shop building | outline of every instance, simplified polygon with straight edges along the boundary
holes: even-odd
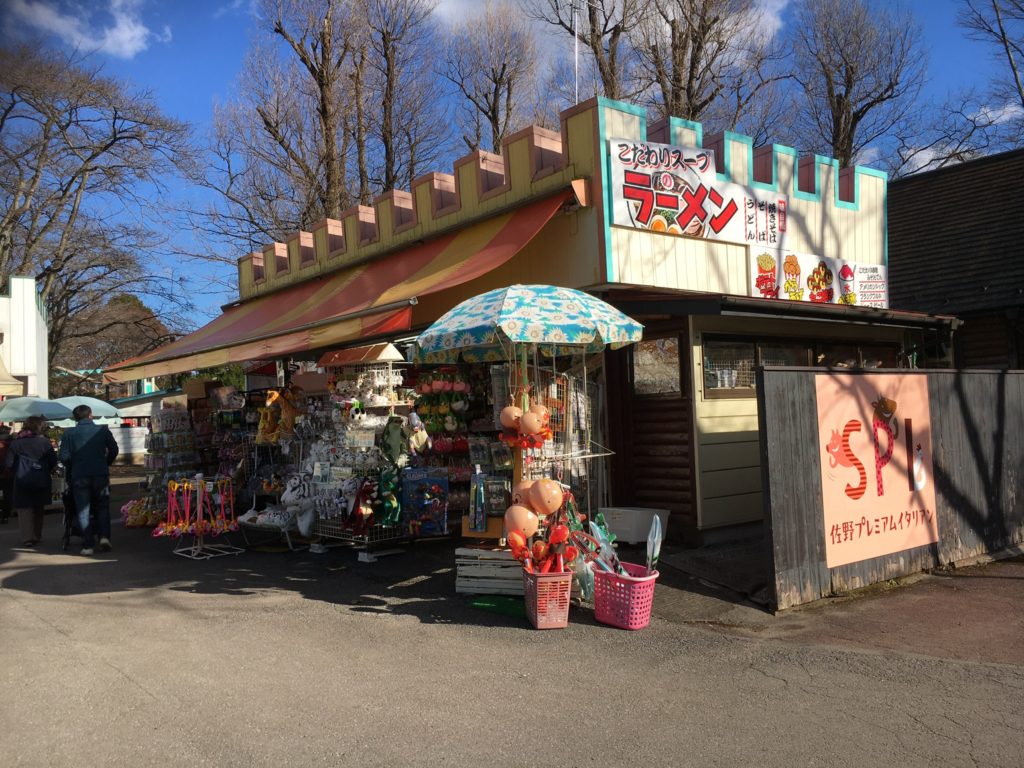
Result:
[[[1017,257],[1024,241],[1024,221],[1015,210],[1024,173],[1024,150],[1014,150],[903,178],[892,184],[889,205],[890,245],[893,255],[890,271],[891,306],[905,309],[955,315],[964,322],[953,340],[957,368],[1019,369],[1024,367],[1024,261]]]
[[[5,290],[0,294],[0,394],[7,396],[19,396],[26,395],[46,398],[48,394],[49,375],[48,356],[48,324],[46,310],[38,293],[35,278],[12,275],[5,278]]]
[[[731,132],[705,137],[699,124],[673,118],[650,123],[641,108],[598,97],[563,112],[558,133],[533,126],[506,138],[501,156],[479,150],[457,161],[452,173],[423,175],[408,191],[390,190],[368,206],[358,206],[238,261],[239,298],[206,327],[163,348],[108,369],[107,380],[121,381],[253,360],[316,360],[325,350],[410,336],[468,297],[515,283],[551,284],[583,289],[609,301],[645,325],[645,341],[631,349],[605,354],[602,367],[607,403],[607,439],[614,450],[607,503],[670,509],[669,537],[698,542],[764,518],[756,372],[763,366],[818,366],[844,370],[949,366],[954,319],[890,308],[888,296],[887,178],[871,168],[839,169],[836,161],[780,146],[754,147],[751,139]]]

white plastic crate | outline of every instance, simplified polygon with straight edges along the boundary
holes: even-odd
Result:
[[[656,513],[661,521],[662,535],[663,541],[667,534],[669,511],[665,509],[644,508],[636,507],[600,507],[599,510],[603,515],[611,533],[615,534],[617,541],[633,544],[647,541],[653,517]]]

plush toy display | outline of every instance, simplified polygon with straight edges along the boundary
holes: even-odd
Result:
[[[278,428],[278,419],[276,409],[269,407],[258,408],[260,417],[255,443],[258,445],[265,445],[277,443],[279,435]]]
[[[300,533],[304,536],[310,536],[313,532],[316,519],[316,513],[312,490],[312,479],[310,475],[304,473],[289,475],[281,496],[281,503],[285,511],[293,515]]]
[[[295,388],[279,390],[268,390],[266,401],[268,407],[277,407],[280,413],[275,441],[282,436],[292,436],[295,431],[296,418],[302,414],[301,410],[296,404],[300,393]]]

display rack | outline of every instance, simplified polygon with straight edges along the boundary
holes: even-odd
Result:
[[[234,513],[234,491],[230,478],[219,478],[207,479],[198,477],[168,481],[167,492],[168,504],[166,518],[154,531],[154,537],[167,536],[176,542],[172,553],[191,560],[203,560],[221,556],[240,554],[245,550],[232,544],[229,533],[239,529]]]

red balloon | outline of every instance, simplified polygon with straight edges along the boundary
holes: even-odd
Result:
[[[564,496],[561,485],[556,481],[549,479],[536,480],[530,491],[530,506],[541,516],[552,514],[562,506]]]
[[[539,524],[539,518],[532,510],[524,506],[518,505],[512,505],[506,511],[504,518],[505,529],[507,533],[514,531],[520,532],[525,538],[529,538],[537,531]]]

